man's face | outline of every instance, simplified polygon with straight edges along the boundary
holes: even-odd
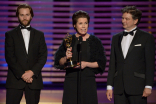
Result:
[[[31,19],[32,19],[31,14],[29,8],[22,8],[20,9],[19,10],[19,14],[18,19],[21,25],[22,24],[23,26],[27,26],[30,25]]]
[[[127,30],[128,31],[129,31],[135,27],[136,27],[136,23],[138,22],[138,19],[135,20],[133,19],[131,14],[129,13],[124,13],[122,16],[122,22],[123,28]]]

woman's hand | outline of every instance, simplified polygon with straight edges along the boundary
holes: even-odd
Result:
[[[72,52],[72,47],[68,48],[67,47],[66,54],[66,58],[68,59],[72,57],[72,54],[71,50]]]
[[[83,68],[87,67],[88,63],[89,62],[81,61],[81,69],[85,69]]]
[[[98,62],[91,62],[81,61],[81,69],[84,69],[86,67],[94,68],[98,68],[99,67],[97,63]]]
[[[87,63],[89,62],[81,61],[81,69],[85,69],[83,68],[87,67]],[[80,63],[78,62],[76,67],[73,68],[80,68]]]
[[[97,62],[91,62],[81,61],[81,69],[84,69],[86,67],[94,68],[98,68],[99,67]],[[80,68],[80,63],[77,63],[77,66],[74,68]]]
[[[68,48],[67,48],[66,52],[66,56],[62,57],[59,61],[60,66],[61,65],[64,65],[67,61],[68,58],[69,60],[72,56],[72,52],[70,51],[72,51],[72,47]]]

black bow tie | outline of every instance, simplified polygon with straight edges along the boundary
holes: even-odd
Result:
[[[134,31],[127,32],[124,31],[123,36],[127,36],[129,33],[132,37],[134,34],[134,32],[136,29],[132,30]]]
[[[30,27],[26,27],[21,25],[21,27],[20,25],[21,29],[27,29],[29,32],[31,29],[31,25]]]

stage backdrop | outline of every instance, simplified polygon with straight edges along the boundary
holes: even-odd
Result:
[[[47,45],[48,49],[48,59],[42,71],[43,78],[44,84],[48,84],[51,85],[55,83],[63,83],[65,74],[65,71],[61,71],[56,69],[53,67],[54,61],[54,55],[56,51],[60,45],[63,39],[67,33],[74,34],[75,32],[72,25],[72,21],[71,16],[72,18],[73,13],[79,10],[83,10],[90,14],[90,18],[91,17],[88,34],[89,33],[96,36],[101,40],[106,52],[107,60],[106,70],[104,74],[100,75],[98,74],[96,79],[97,83],[106,83],[107,79],[109,62],[110,57],[111,41],[112,36],[119,32],[123,31],[122,25],[121,22],[121,15],[120,9],[128,5],[136,5],[141,11],[142,9],[143,15],[141,21],[141,22],[138,27],[154,35],[155,39],[156,37],[156,2],[55,2],[33,1],[3,1],[1,0],[0,3],[0,84],[5,84],[7,72],[7,65],[5,61],[4,52],[4,50],[5,32],[12,29],[17,26],[19,25],[17,17],[15,17],[15,12],[18,5],[22,3],[26,3],[33,7],[34,13],[34,18],[32,19],[31,26],[35,28],[44,32]],[[155,82],[156,80],[156,72],[155,74]]]

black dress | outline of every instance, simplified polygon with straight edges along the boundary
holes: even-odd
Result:
[[[95,73],[98,72],[94,70],[98,70],[98,68],[91,68],[87,67],[81,70],[81,93],[78,89],[78,84],[80,69],[74,69],[72,68],[66,69],[66,72],[64,84],[64,90],[62,104],[77,104],[78,94],[78,90],[81,94],[81,104],[98,104],[97,95],[97,91],[95,77]],[[82,52],[81,53],[81,61],[91,62],[92,58],[91,57],[91,52],[90,52],[93,47],[92,48],[90,44],[89,43],[91,35],[86,41],[82,41],[81,48]],[[74,43],[72,46],[72,54],[73,52],[72,60],[77,60],[78,62],[78,54],[77,50],[78,38],[77,38],[74,36],[73,35]],[[102,64],[98,66],[104,66],[99,69],[105,68],[106,59],[104,54],[103,54],[100,56],[104,59],[100,59],[102,60],[98,62]],[[66,50],[63,52],[64,48],[60,46],[59,50],[56,53],[56,60],[57,58],[57,53],[64,53]],[[100,50],[103,51],[105,50]],[[94,60],[93,62],[95,62]],[[102,62],[103,60],[103,64]],[[54,62],[56,63],[58,62]],[[56,65],[58,64],[54,64]],[[101,69],[103,70],[105,69]],[[61,52],[58,52],[59,51]]]

